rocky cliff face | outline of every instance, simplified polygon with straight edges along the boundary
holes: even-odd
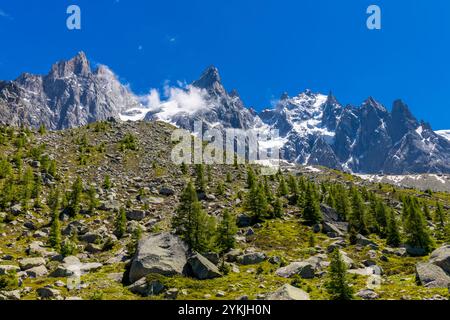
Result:
[[[34,127],[44,124],[47,128],[56,130],[81,126],[94,121],[107,119],[111,117],[118,119],[121,111],[139,106],[139,101],[130,91],[119,82],[114,74],[106,66],[100,66],[93,72],[84,53],[80,52],[77,56],[68,61],[62,61],[53,65],[48,75],[43,76],[24,73],[16,80],[9,82],[3,82],[0,86],[0,122],[17,126],[22,125]]]

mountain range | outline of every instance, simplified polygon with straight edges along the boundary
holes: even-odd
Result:
[[[107,66],[99,66],[93,71],[85,54],[81,52],[72,59],[54,64],[48,74],[43,76],[24,73],[13,81],[0,81],[0,124],[37,127],[43,124],[54,131],[81,126],[92,122],[109,119],[124,120],[162,120],[191,131],[195,120],[203,120],[206,127],[268,130],[278,129],[282,143],[281,154],[283,159],[295,163],[309,165],[319,165],[355,173],[398,174],[429,173],[450,173],[450,142],[448,138],[448,131],[434,132],[429,124],[416,118],[402,100],[396,100],[390,112],[371,96],[359,106],[342,105],[332,93],[325,95],[307,90],[292,98],[284,93],[274,107],[260,112],[247,108],[236,90],[229,92],[223,86],[218,70],[213,66],[206,69],[199,79],[185,87],[176,89],[166,101],[157,100],[156,104],[147,105],[142,98],[123,85]]]

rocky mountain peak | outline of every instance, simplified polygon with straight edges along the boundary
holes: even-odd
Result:
[[[87,77],[91,72],[90,64],[84,52],[80,51],[76,56],[69,60],[65,61],[60,61],[54,64],[51,69],[50,75],[56,78],[65,78],[69,77],[73,75]]]
[[[215,87],[215,86],[219,84],[221,85],[221,78],[218,69],[214,66],[209,66],[202,74],[200,78],[198,80],[194,81],[192,85],[198,88],[206,89],[208,90]]]

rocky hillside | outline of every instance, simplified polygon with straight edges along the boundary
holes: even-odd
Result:
[[[175,127],[159,121],[125,123],[109,121],[57,132],[35,131],[0,126],[0,299],[292,299],[299,300],[334,299],[338,291],[329,288],[334,275],[343,278],[353,299],[448,299],[450,248],[444,244],[450,240],[449,215],[450,197],[448,193],[405,189],[382,183],[375,184],[336,170],[299,166],[283,168],[276,176],[260,177],[258,167],[242,165],[196,166],[175,166],[170,160],[171,133]],[[336,273],[334,266],[340,261],[345,264],[344,273]],[[186,217],[191,217],[196,229],[187,223]],[[195,188],[188,184],[195,180]]]

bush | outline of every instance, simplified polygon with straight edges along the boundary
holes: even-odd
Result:
[[[19,285],[19,282],[15,270],[4,275],[0,275],[0,290],[4,290],[11,291],[17,289]]]

